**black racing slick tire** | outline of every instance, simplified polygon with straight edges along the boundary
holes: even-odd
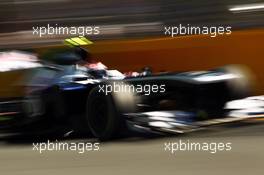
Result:
[[[109,94],[107,95],[101,92],[99,92],[99,87],[95,87],[90,91],[87,102],[86,111],[86,120],[90,130],[94,136],[100,140],[104,141],[113,139],[122,136],[126,131],[126,126],[125,121],[117,106],[116,106],[113,94]]]

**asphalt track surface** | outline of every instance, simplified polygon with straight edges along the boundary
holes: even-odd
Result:
[[[256,124],[231,126],[223,126],[212,128],[197,132],[174,136],[163,136],[159,137],[150,135],[141,134],[128,138],[100,144],[100,151],[87,152],[80,154],[74,151],[48,151],[41,153],[32,150],[33,146],[31,141],[20,138],[12,137],[12,140],[8,137],[2,137],[0,143],[0,174],[7,175],[45,175],[54,174],[58,175],[87,174],[160,174],[178,174],[182,175],[189,174],[201,175],[212,174],[216,175],[231,174],[247,175],[252,174],[263,174],[264,166],[263,167],[264,157],[264,122],[262,121]],[[172,154],[164,149],[164,142],[180,142],[178,140],[194,142],[232,142],[232,150],[218,152],[214,154],[206,151],[178,151]],[[65,142],[94,142],[94,139],[72,138],[63,140]]]

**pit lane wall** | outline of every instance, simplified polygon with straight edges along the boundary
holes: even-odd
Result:
[[[245,65],[255,74],[255,87],[258,94],[264,94],[264,29],[259,29],[257,30],[248,30],[234,31],[230,36],[218,36],[214,38],[204,35],[186,36],[171,38],[167,37],[150,39],[134,40],[112,41],[97,42],[89,48],[96,59],[101,61],[110,68],[118,69],[122,71],[139,70],[143,67],[146,66],[152,67],[154,71],[177,71],[200,70],[205,70],[219,67],[231,64],[240,64]]]

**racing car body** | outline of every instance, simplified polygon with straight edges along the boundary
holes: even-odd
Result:
[[[79,64],[78,59],[76,55],[67,53],[60,56],[59,60],[66,60],[59,63],[38,62],[38,66],[27,68],[31,71],[25,75],[26,79],[23,79],[23,84],[16,84],[16,86],[23,87],[25,91],[24,95],[14,99],[2,99],[0,104],[1,124],[1,128],[8,128],[28,125],[37,122],[48,120],[56,125],[66,125],[70,127],[74,127],[80,130],[90,132],[96,137],[103,140],[112,138],[123,132],[127,126],[127,121],[134,123],[136,125],[145,125],[144,121],[149,114],[159,118],[168,119],[164,114],[174,117],[184,116],[182,112],[180,116],[174,111],[187,111],[189,116],[185,117],[185,121],[201,121],[213,118],[220,118],[224,116],[224,107],[227,101],[243,98],[249,95],[249,91],[244,90],[233,89],[232,83],[241,81],[244,77],[240,74],[236,74],[225,69],[218,69],[210,71],[174,73],[146,74],[137,74],[137,76],[126,76],[116,70],[108,70],[102,63],[84,64]]]

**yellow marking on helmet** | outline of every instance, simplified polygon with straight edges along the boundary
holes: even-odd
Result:
[[[80,37],[81,40],[87,43],[85,44],[87,45],[93,44],[93,42],[84,37]]]
[[[66,44],[71,44],[69,45],[77,46],[88,45],[93,44],[93,42],[89,40],[84,37],[80,36],[82,37],[77,37],[66,39],[65,40]]]
[[[75,42],[70,39],[65,39],[65,41],[66,43],[71,45],[78,46],[79,44]]]

